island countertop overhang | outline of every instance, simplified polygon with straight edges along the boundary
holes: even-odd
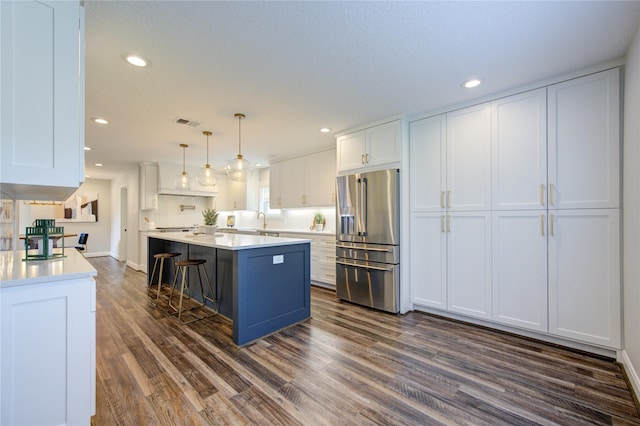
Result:
[[[148,232],[148,237],[171,241],[208,247],[235,251],[238,250],[283,246],[308,243],[312,240],[301,238],[288,238],[267,236],[236,234],[217,233],[214,235],[195,235],[191,233],[181,232]]]

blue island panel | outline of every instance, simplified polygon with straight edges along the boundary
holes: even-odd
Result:
[[[310,247],[308,243],[300,244],[238,251],[233,253],[238,257],[234,261],[237,265],[237,285],[233,286],[237,293],[234,298],[238,306],[233,319],[235,344],[242,345],[310,317]]]

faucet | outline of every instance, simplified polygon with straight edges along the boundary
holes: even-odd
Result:
[[[257,219],[259,219],[262,214],[263,220],[263,229],[266,229],[267,227],[266,220],[266,216],[264,212],[260,212],[260,210],[257,215]]]

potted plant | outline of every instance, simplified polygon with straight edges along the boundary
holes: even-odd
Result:
[[[313,229],[314,229],[318,231],[322,231],[324,228],[326,224],[326,220],[324,214],[321,212],[317,212],[314,214],[312,230]]]
[[[214,234],[217,229],[217,222],[219,214],[215,208],[208,208],[203,210],[202,214],[203,216],[205,228],[207,234]]]

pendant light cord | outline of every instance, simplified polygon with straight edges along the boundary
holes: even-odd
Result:
[[[238,115],[239,125],[239,133],[238,131],[239,137],[239,153],[237,154],[241,155],[241,122],[242,116],[240,115]]]

